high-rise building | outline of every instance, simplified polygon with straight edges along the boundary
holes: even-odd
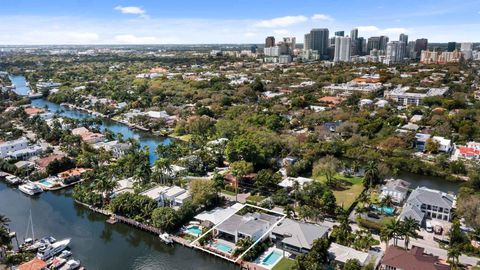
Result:
[[[388,41],[389,43],[389,38],[386,36],[380,36],[380,42],[379,44],[380,48],[378,49],[385,51],[387,47]]]
[[[428,39],[423,38],[421,39],[417,39],[415,42],[416,59],[420,58],[421,52],[423,50],[427,50],[428,48]]]
[[[471,60],[473,57],[473,43],[461,43],[461,47],[460,50],[463,55],[463,58],[466,60]]]
[[[405,43],[401,41],[392,41],[387,44],[387,48],[386,50],[384,63],[389,65],[391,64],[395,64],[403,62],[405,55]]]
[[[399,40],[400,42],[404,42],[402,43],[408,44],[408,35],[402,33],[401,35],[400,33]]]
[[[351,38],[349,37],[344,37],[338,36],[336,37],[335,38],[335,42],[334,61],[337,62],[348,62],[350,61],[351,43]]]
[[[294,51],[296,47],[296,38],[294,37],[285,37],[283,38],[283,42],[287,47],[287,54],[292,55],[294,54]]]
[[[357,40],[358,38],[358,28],[355,28],[350,31],[350,36],[352,40],[353,42],[353,40]]]
[[[335,37],[336,36],[344,37],[344,31],[336,31],[335,33]]]
[[[265,41],[265,47],[267,48],[276,46],[275,45],[275,38],[272,36],[268,36]]]
[[[367,43],[367,53],[370,53],[371,50],[375,49],[379,50],[380,46],[380,37],[369,37]]]
[[[416,56],[417,54],[415,50],[415,46],[416,42],[414,41],[410,41],[407,46],[407,52],[406,57],[409,57],[411,59],[416,59]]]
[[[303,49],[304,51],[311,50],[311,46],[310,48],[311,42],[310,33],[308,33],[304,35],[304,45]]]
[[[322,59],[328,58],[328,46],[329,30],[326,28],[315,28],[317,29],[312,29],[310,33],[310,47],[312,50],[316,50]]]
[[[448,52],[453,52],[456,48],[456,42],[448,42],[447,49]]]

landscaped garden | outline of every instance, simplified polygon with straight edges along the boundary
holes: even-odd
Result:
[[[336,199],[337,204],[345,209],[349,209],[356,199],[361,193],[364,189],[362,177],[350,176],[346,176],[340,173],[336,173],[333,177],[332,186],[333,193]],[[327,179],[325,175],[321,175],[314,178],[323,183],[327,183]]]

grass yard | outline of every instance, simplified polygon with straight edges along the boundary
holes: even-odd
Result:
[[[294,260],[291,260],[287,258],[283,258],[271,269],[274,270],[288,270],[293,269],[295,263]]]
[[[264,200],[265,198],[265,197],[258,195],[252,195],[246,198],[247,203],[248,201],[253,202],[257,204]]]
[[[237,194],[235,192],[226,190],[224,189],[222,189],[221,192],[222,193],[232,196],[234,196]]]
[[[350,177],[345,176],[342,174],[336,174],[334,177],[334,181],[335,183],[332,189],[338,205],[343,207],[344,209],[348,209],[354,202],[359,195],[364,189],[363,184],[363,178],[354,176]],[[322,175],[323,176],[316,177],[315,179],[324,183],[326,183],[326,177]]]

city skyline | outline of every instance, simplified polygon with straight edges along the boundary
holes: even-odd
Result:
[[[332,37],[336,31],[344,31],[347,36],[352,28],[359,28],[358,37],[365,37],[385,35],[396,41],[400,33],[406,33],[412,40],[423,37],[428,38],[429,42],[480,42],[480,0],[463,1],[459,4],[446,1],[404,1],[400,3],[385,3],[377,1],[345,1],[341,3],[329,1],[302,1],[298,3],[264,0],[255,2],[244,0],[232,2],[227,5],[222,1],[212,0],[200,2],[188,1],[179,6],[174,3],[153,1],[81,1],[75,2],[49,1],[48,3],[25,0],[18,1],[5,1],[0,10],[0,45],[69,44],[192,44],[233,43],[238,44],[261,43],[266,36],[274,36],[279,39],[285,36],[296,36],[299,43],[303,43],[304,34],[314,28],[328,28]]]

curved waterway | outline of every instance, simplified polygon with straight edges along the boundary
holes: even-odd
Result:
[[[31,237],[31,233],[26,234],[30,209],[32,214],[35,237],[53,236],[58,240],[65,238],[72,238],[70,247],[75,258],[79,259],[88,270],[95,269],[101,270],[110,269],[141,269],[174,270],[239,269],[231,263],[206,253],[178,245],[168,246],[162,243],[158,236],[138,230],[123,224],[110,225],[105,222],[106,217],[100,214],[95,213],[81,206],[74,203],[69,190],[57,192],[48,192],[36,197],[30,197],[0,181],[0,213],[5,215],[11,219],[10,228],[18,234],[18,241],[22,242],[25,236]]]
[[[121,133],[124,139],[133,138],[137,140],[142,148],[148,145],[149,151],[149,157],[152,164],[156,159],[155,148],[160,144],[166,144],[170,143],[170,138],[156,136],[150,133],[134,129],[128,126],[106,118],[100,118],[102,122],[98,127],[101,131],[107,129],[116,134]],[[83,111],[75,109],[71,109],[49,101],[45,99],[34,99],[30,102],[33,106],[41,108],[46,108],[51,112],[59,114],[61,116],[74,119],[78,119],[97,118],[97,117]],[[16,87],[15,92],[20,95],[29,95],[30,89],[27,84],[24,76],[18,75],[13,75],[9,78]]]

